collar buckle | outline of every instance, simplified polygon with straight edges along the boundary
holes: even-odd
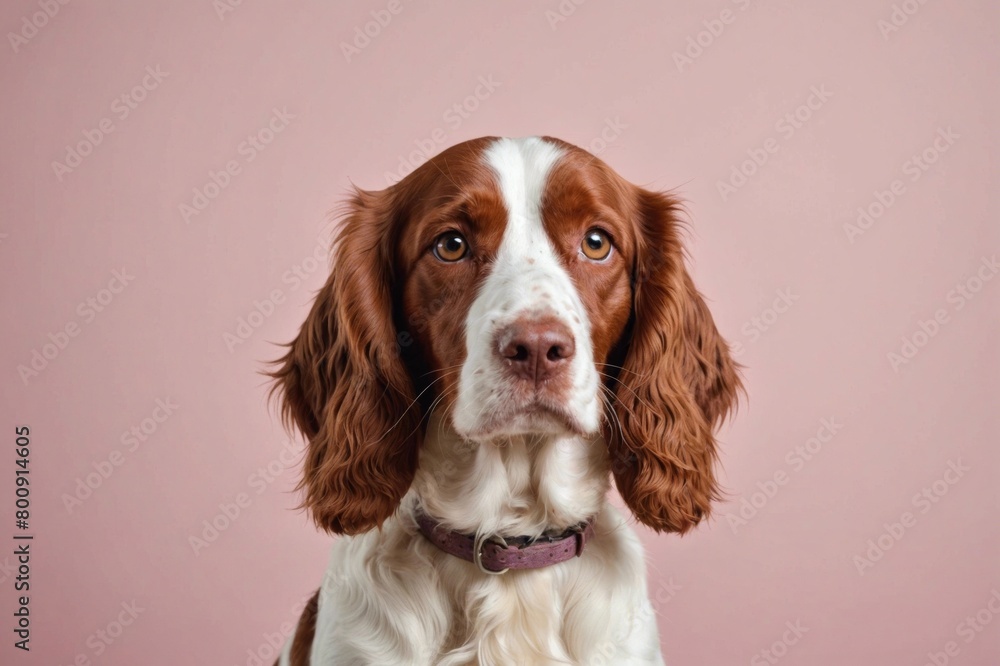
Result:
[[[476,537],[473,548],[473,561],[477,568],[484,573],[491,575],[503,575],[509,571],[509,567],[502,570],[497,571],[486,568],[482,561],[482,551],[488,541],[495,540],[499,540],[498,545],[505,549],[508,545],[505,539],[498,535],[492,538],[485,535],[480,535]]]

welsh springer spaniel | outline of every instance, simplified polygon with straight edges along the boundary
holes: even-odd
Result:
[[[385,191],[356,191],[340,229],[332,272],[297,337],[274,373],[285,416],[309,441],[304,464],[304,504],[319,527],[336,535],[326,575],[279,659],[280,665],[662,664],[656,616],[648,599],[641,542],[607,499],[610,475],[635,519],[656,531],[684,533],[706,516],[716,495],[714,429],[727,414],[741,388],[736,365],[684,266],[676,199],[629,184],[592,154],[554,138],[480,138],[449,148]]]

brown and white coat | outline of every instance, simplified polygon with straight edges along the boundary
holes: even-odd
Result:
[[[741,384],[729,351],[684,266],[676,198],[631,185],[593,155],[559,140],[482,138],[451,147],[386,191],[357,191],[348,205],[335,249],[333,270],[296,339],[274,373],[285,416],[309,440],[302,483],[304,503],[320,528],[345,536],[335,541],[322,586],[281,657],[280,664],[662,664],[656,620],[647,596],[642,546],[624,518],[606,501],[611,477],[634,518],[657,531],[684,533],[707,515],[717,492],[714,430],[733,405]],[[492,575],[437,548],[417,530],[418,511],[454,531],[486,537],[543,536],[595,518],[595,534],[582,556],[549,567]]]

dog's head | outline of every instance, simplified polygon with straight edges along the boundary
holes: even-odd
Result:
[[[740,384],[727,347],[684,267],[675,199],[629,184],[591,154],[558,140],[481,138],[448,149],[387,190],[355,192],[338,235],[331,276],[317,296],[307,320],[274,375],[283,400],[283,412],[309,439],[303,482],[307,505],[319,526],[336,533],[355,534],[369,529],[391,516],[413,480],[428,411],[439,409],[447,426],[464,439],[484,444],[523,434],[603,434],[617,488],[637,519],[656,530],[684,532],[706,515],[717,491],[712,465],[715,454],[714,429],[734,403]]]

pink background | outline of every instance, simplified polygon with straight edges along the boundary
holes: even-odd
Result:
[[[551,134],[594,149],[626,178],[655,188],[677,188],[690,204],[692,268],[724,334],[739,348],[750,398],[721,434],[723,477],[731,497],[712,522],[684,538],[643,533],[665,653],[670,664],[933,664],[1000,664],[1000,577],[997,410],[1000,284],[988,262],[1000,249],[997,195],[999,9],[995,2],[794,2],[771,0],[614,4],[597,2],[409,3],[388,14],[389,2],[244,2],[220,17],[211,0],[180,2],[71,2],[0,58],[4,215],[0,232],[3,308],[3,414],[0,662],[68,665],[81,654],[99,664],[251,664],[297,615],[297,606],[320,583],[330,542],[294,510],[296,470],[279,457],[287,438],[266,404],[261,368],[294,334],[323,278],[328,215],[350,184],[380,189],[406,156],[483,135]],[[12,649],[13,425],[32,427],[32,652]],[[179,209],[232,160],[240,171],[187,224]],[[226,529],[196,554],[189,540],[242,492],[249,501]],[[113,130],[68,174],[52,167],[102,121]],[[252,161],[245,140],[268,125],[275,107],[295,116]],[[3,32],[18,32],[40,7],[35,0],[15,0],[0,8]],[[374,13],[392,19],[348,61],[342,49]],[[71,511],[64,500],[112,457],[121,464]],[[166,74],[124,118],[120,97],[142,83],[148,66]],[[36,376],[20,377],[51,336],[65,344]],[[244,343],[226,345],[257,302],[264,311]],[[718,189],[735,168],[754,173],[724,198]],[[860,233],[848,234],[861,206],[882,214]],[[143,609],[119,631],[122,603]],[[146,419],[146,442],[121,437]],[[157,398],[177,406],[158,424]],[[102,292],[123,268],[129,284]],[[794,452],[820,434],[809,460]],[[925,172],[909,160],[927,151]],[[785,623],[809,630],[798,638]]]

